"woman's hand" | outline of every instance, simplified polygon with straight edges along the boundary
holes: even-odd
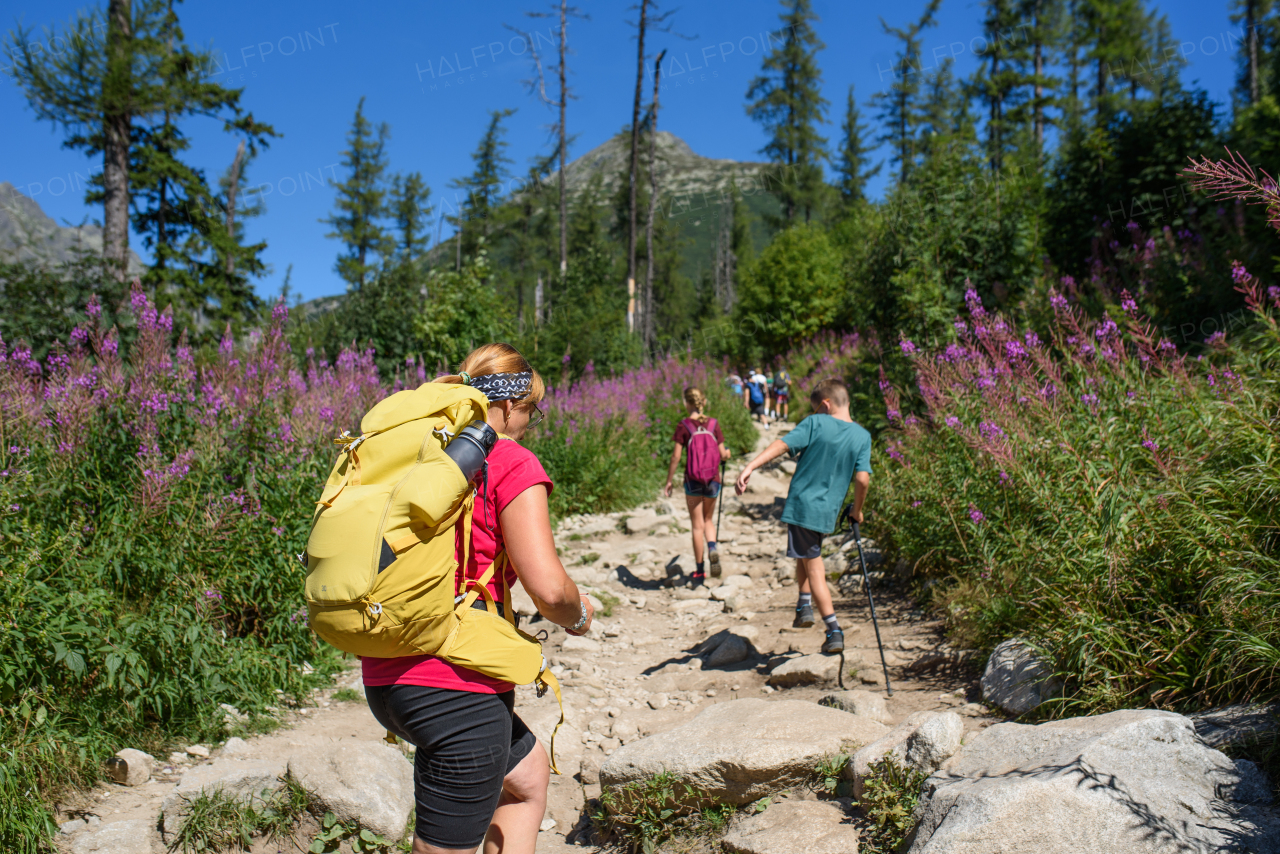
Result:
[[[593,621],[594,615],[594,609],[589,599],[586,595],[582,595],[580,600],[582,609],[586,615],[586,620],[581,629],[573,630],[572,626],[576,624],[577,620],[569,626],[564,626],[566,633],[572,636],[580,636],[584,635],[589,631]]]

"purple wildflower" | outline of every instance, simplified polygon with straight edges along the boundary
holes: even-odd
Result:
[[[969,516],[972,522],[976,524],[983,522],[986,517],[977,509],[975,505],[971,504],[969,506]]]

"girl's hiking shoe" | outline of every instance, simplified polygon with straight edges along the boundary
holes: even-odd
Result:
[[[796,615],[793,624],[793,628],[808,628],[813,627],[815,623],[813,611],[811,605],[805,605],[796,607]]]
[[[826,654],[842,652],[844,649],[844,639],[842,630],[838,628],[826,631],[826,639],[820,651]]]
[[[705,580],[706,578],[705,573],[699,573],[695,572],[691,577],[691,587],[695,589],[700,587],[705,586]]]
[[[709,553],[708,558],[710,565],[710,575],[717,578],[721,576],[721,571],[720,558],[717,550],[710,550]]]

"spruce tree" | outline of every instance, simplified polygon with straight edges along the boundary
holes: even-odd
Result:
[[[935,17],[942,0],[929,0],[919,19],[903,28],[891,27],[881,18],[881,24],[885,32],[899,39],[901,46],[895,59],[892,85],[885,91],[877,94],[874,99],[881,106],[877,117],[884,123],[885,131],[878,141],[890,143],[892,150],[891,162],[899,165],[898,182],[903,183],[908,179],[917,154],[917,130],[920,125],[919,100],[922,73],[920,53],[922,41],[920,34],[925,28],[936,25]]]
[[[1253,106],[1269,91],[1269,80],[1265,70],[1268,65],[1268,55],[1275,50],[1275,25],[1274,14],[1276,7],[1274,0],[1232,0],[1231,21],[1244,29],[1244,38],[1240,50],[1239,61],[1240,71],[1237,80],[1235,96],[1236,102]]]
[[[988,159],[993,169],[999,170],[1005,155],[1011,146],[1016,129],[1016,101],[1027,81],[1020,69],[1027,54],[1026,32],[1013,0],[985,0],[984,41],[983,61],[971,82],[974,92],[985,104]]]
[[[393,178],[389,209],[399,235],[396,250],[399,260],[404,263],[415,263],[425,254],[430,238],[428,221],[434,208],[429,203],[431,191],[420,173],[415,171],[406,175],[397,175]]]
[[[386,189],[384,176],[388,166],[384,146],[389,136],[389,126],[383,122],[375,133],[363,110],[365,97],[359,100],[348,139],[348,149],[342,152],[342,164],[348,172],[347,180],[334,186],[336,191],[335,212],[322,221],[335,229],[325,236],[339,239],[345,246],[345,253],[339,256],[335,269],[351,289],[358,290],[370,279],[377,269],[376,259],[386,259],[394,249],[394,242],[380,222],[386,214]]]
[[[154,249],[159,247],[166,266],[172,259],[169,250],[179,242],[170,238],[169,208],[162,200],[164,185],[188,183],[194,203],[207,204],[211,195],[196,173],[176,158],[186,145],[179,126],[184,117],[199,115],[224,119],[224,129],[263,144],[275,132],[244,114],[238,103],[242,92],[207,80],[207,71],[215,64],[212,52],[186,46],[171,0],[109,0],[105,14],[98,10],[78,14],[61,32],[47,31],[45,40],[58,43],[58,50],[40,50],[41,40],[20,26],[9,34],[4,45],[15,79],[38,118],[49,120],[68,129],[65,146],[103,155],[103,170],[93,180],[86,200],[103,204],[103,255],[112,277],[123,282],[127,262],[131,212],[138,217],[132,187],[141,180],[149,200],[141,215]]]
[[[782,206],[785,220],[789,223],[802,211],[807,222],[820,200],[823,189],[821,161],[827,159],[826,138],[818,134],[816,126],[824,122],[824,112],[828,104],[820,92],[821,76],[816,59],[817,52],[825,47],[812,27],[818,16],[812,11],[810,0],[781,0],[785,10],[780,16],[785,34],[781,44],[763,59],[762,73],[753,80],[746,94],[748,115],[763,126],[770,135],[769,142],[761,149],[775,165],[776,193]]]
[[[502,121],[514,113],[513,109],[491,111],[488,125],[472,157],[474,168],[470,176],[450,182],[450,186],[465,193],[458,214],[448,219],[459,229],[460,251],[463,256],[472,257],[482,238],[489,237],[493,226],[492,219],[501,196],[502,183],[509,175],[507,168],[512,161],[505,155],[508,147]]]
[[[838,187],[843,202],[846,206],[864,201],[866,197],[866,183],[882,169],[882,163],[868,169],[870,148],[866,141],[867,127],[861,123],[861,119],[854,96],[854,88],[852,84],[848,89],[845,115],[842,127],[842,137],[837,166],[839,178]]]

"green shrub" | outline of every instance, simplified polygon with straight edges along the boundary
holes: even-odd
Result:
[[[859,851],[869,854],[893,854],[914,827],[914,814],[923,784],[927,775],[901,763],[892,753],[869,766],[869,773],[864,782],[864,792],[859,804],[870,827],[859,839]]]
[[[619,845],[627,851],[651,854],[666,841],[699,839],[721,836],[734,809],[731,805],[719,803],[702,790],[667,771],[650,778],[607,789],[602,793],[601,808],[591,817],[597,832],[606,840]]]

